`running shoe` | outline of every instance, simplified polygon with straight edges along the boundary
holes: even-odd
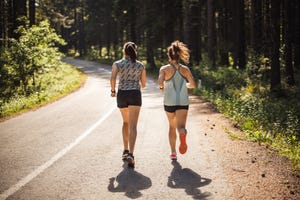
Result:
[[[124,150],[122,156],[122,160],[125,161],[126,161],[129,153],[129,150]]]
[[[135,167],[135,163],[133,154],[129,153],[127,157],[128,167],[133,168]]]
[[[186,138],[186,133],[182,133],[180,134],[179,135],[180,141],[179,152],[182,154],[186,153],[187,149]]]
[[[170,159],[173,160],[177,160],[177,154],[176,153],[172,153],[170,156]]]

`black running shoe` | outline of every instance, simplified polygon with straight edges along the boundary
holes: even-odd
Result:
[[[124,150],[122,156],[122,160],[125,161],[126,161],[129,153],[129,150]]]
[[[135,163],[133,154],[129,153],[127,157],[128,167],[133,168],[135,167]]]

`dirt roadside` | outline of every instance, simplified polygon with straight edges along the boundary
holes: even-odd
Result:
[[[197,120],[202,128],[202,136],[203,140],[207,140],[208,144],[213,144],[213,146],[209,145],[211,149],[206,149],[208,154],[215,154],[218,163],[223,169],[224,174],[216,175],[217,176],[224,176],[230,184],[233,191],[232,198],[237,199],[300,199],[300,175],[299,171],[292,170],[292,167],[288,159],[276,155],[276,153],[266,146],[261,145],[252,142],[233,139],[226,133],[227,131],[238,134],[242,134],[239,130],[233,127],[232,122],[221,114],[215,111],[210,103],[203,100],[198,97],[194,96],[191,99],[191,105],[193,107],[190,114],[197,117]],[[200,112],[197,116],[192,112]]]

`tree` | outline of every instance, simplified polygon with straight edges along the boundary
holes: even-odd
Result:
[[[195,61],[198,65],[201,58],[201,8],[202,4],[200,0],[184,0],[183,2],[184,22],[184,40],[186,44],[187,44],[191,51],[191,56],[190,60],[191,62]]]
[[[22,20],[19,20],[23,17],[27,17],[27,13],[26,0],[13,0],[12,4],[13,8],[13,22],[12,20],[13,25],[12,29],[15,30],[21,25],[25,25],[23,24],[22,24]],[[12,34],[13,38],[18,38],[19,36],[19,34],[13,31]]]
[[[29,0],[29,15],[30,25],[31,25],[35,24],[35,0]]]
[[[233,21],[232,25],[233,34],[232,32],[233,39],[232,37],[233,45],[233,51],[234,65],[240,67],[238,68],[244,69],[246,64],[245,55],[245,38],[244,11],[244,0],[235,1],[233,0],[232,5]]]
[[[210,61],[212,66],[215,67],[216,63],[215,52],[216,41],[215,30],[215,12],[214,1],[212,0],[207,0],[207,39],[207,45],[208,57]]]
[[[271,91],[276,93],[281,90],[281,85],[280,66],[279,58],[280,38],[280,23],[279,25],[280,19],[280,10],[281,0],[271,0],[271,29],[270,38],[272,43],[271,58]]]
[[[284,30],[283,34],[284,38],[284,54],[285,66],[285,70],[287,78],[287,83],[290,85],[295,85],[294,73],[293,64],[293,59],[292,50],[293,52],[292,43],[292,37],[294,33],[294,29],[293,25],[294,15],[292,6],[293,6],[292,1],[284,1],[284,18],[283,22]]]
[[[262,25],[262,18],[263,20],[262,11],[262,2],[264,1],[258,0],[251,0],[250,21],[250,26],[251,24],[250,30],[251,34],[250,36],[250,40],[251,48],[258,54],[260,54],[262,49],[262,40],[263,42],[262,33],[263,28]]]

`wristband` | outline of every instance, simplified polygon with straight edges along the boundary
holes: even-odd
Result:
[[[160,89],[164,89],[164,87],[162,86],[160,87],[158,88]]]
[[[115,93],[116,91],[115,90],[111,90],[111,93]]]

